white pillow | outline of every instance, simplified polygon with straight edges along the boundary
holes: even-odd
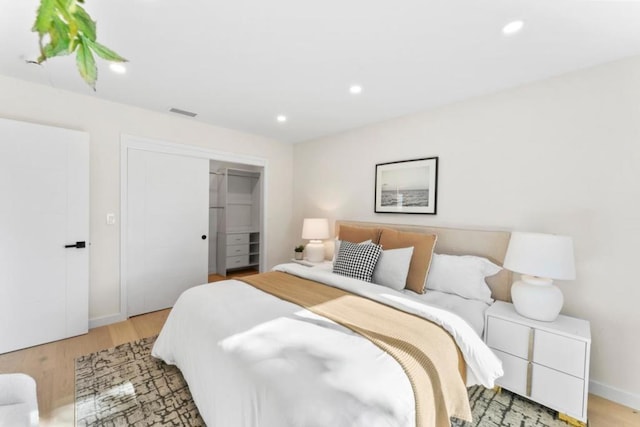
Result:
[[[335,261],[340,249],[341,241],[336,236],[334,247],[334,254],[332,260],[335,265]],[[369,239],[359,243],[357,243],[361,245],[366,244],[371,244],[373,240]]]
[[[379,258],[373,273],[372,282],[376,284],[385,286],[396,290],[400,290],[405,288],[410,263],[414,248],[408,247],[407,248],[391,249],[382,251]]]
[[[485,281],[485,277],[491,276],[496,274],[503,269],[485,258],[468,255],[461,256],[438,254],[434,253],[426,283],[426,288],[458,295],[464,298],[479,300],[490,304],[494,301],[491,297],[491,291]]]

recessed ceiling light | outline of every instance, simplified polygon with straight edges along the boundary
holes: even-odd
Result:
[[[503,27],[502,32],[505,35],[510,36],[508,35],[513,35],[521,31],[524,26],[524,22],[521,20],[517,20],[510,22]]]
[[[358,85],[352,85],[351,87],[350,85],[349,92],[352,94],[360,94],[362,91],[362,87]]]
[[[115,62],[111,62],[109,68],[110,66],[111,71],[118,74],[125,74],[127,70],[126,71],[126,67],[123,63]]]
[[[287,121],[287,117],[284,115],[278,115],[276,119],[278,122],[283,123]]]

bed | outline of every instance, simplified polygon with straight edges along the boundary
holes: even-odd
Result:
[[[431,288],[424,294],[405,289],[396,289],[333,273],[333,263],[311,268],[296,264],[280,264],[270,272],[240,280],[230,280],[195,287],[183,293],[172,310],[153,348],[153,356],[175,365],[181,370],[203,419],[209,427],[263,427],[310,426],[355,427],[398,426],[442,427],[450,425],[450,418],[470,419],[465,385],[481,384],[489,388],[502,373],[501,363],[482,342],[483,312],[493,299],[508,299],[510,275],[505,269],[487,278],[489,296],[479,301]],[[349,230],[387,230],[399,233],[435,235],[435,253],[443,256],[473,255],[502,264],[510,233],[336,221],[336,234]],[[344,252],[369,250],[369,242],[355,242],[360,236],[345,240],[334,264],[344,261]]]

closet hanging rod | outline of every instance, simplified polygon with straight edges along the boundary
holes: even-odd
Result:
[[[243,177],[253,179],[259,179],[259,176],[252,175],[246,174],[239,174],[229,173],[228,176]],[[214,175],[223,176],[228,175],[224,173],[213,172],[209,172],[210,175]],[[257,174],[259,174],[259,172],[254,172]]]
[[[229,173],[228,175],[230,176],[248,178],[253,179],[257,179],[256,180],[260,177],[253,175],[245,174],[241,174]]]
[[[226,176],[226,175],[238,177],[242,177],[254,179],[259,179],[260,173],[261,172],[255,171],[240,171],[236,173],[232,172],[227,173],[221,172],[211,172],[210,170],[209,174],[214,175]]]

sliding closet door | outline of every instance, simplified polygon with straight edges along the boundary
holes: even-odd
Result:
[[[65,129],[9,120],[0,119],[0,353],[6,352],[85,333],[88,329],[89,236],[89,137],[87,133]]]
[[[171,307],[182,292],[190,287],[208,282],[208,251],[209,159],[204,159],[128,148],[127,160],[127,235],[126,262],[127,314],[130,316]]]

